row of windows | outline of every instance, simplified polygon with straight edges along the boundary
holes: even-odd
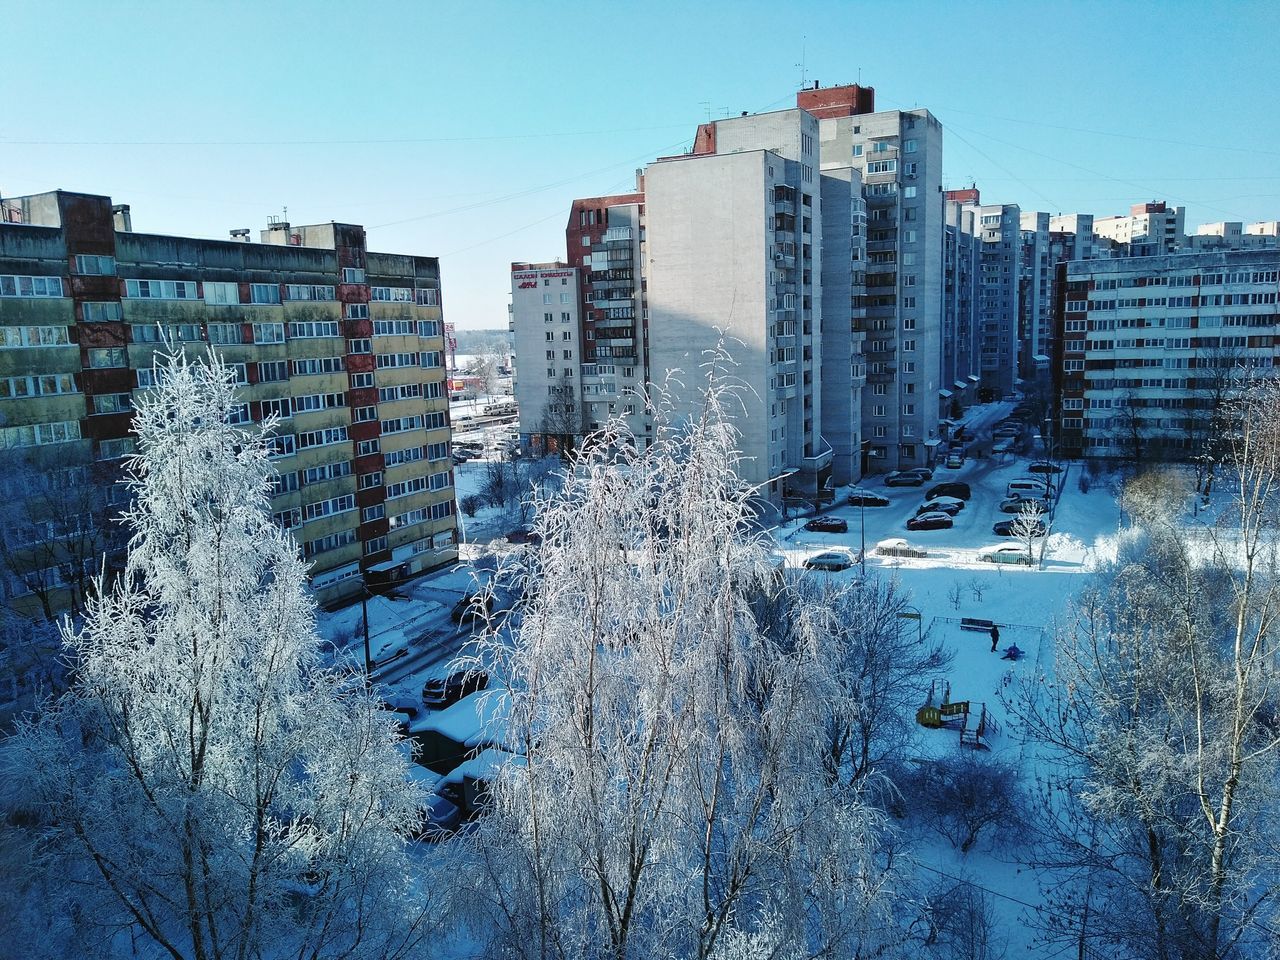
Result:
[[[52,375],[0,378],[0,399],[17,398],[76,393],[78,389],[73,376],[69,374],[56,374]]]
[[[416,509],[397,515],[391,515],[389,523],[391,529],[407,526],[432,520],[439,520],[447,518],[453,514],[453,501],[449,500],[444,502]]]
[[[355,499],[354,494],[348,494],[337,497],[304,505],[304,520],[309,521],[350,511],[355,509]]]
[[[304,432],[297,435],[297,444],[299,449],[303,449],[345,442],[350,442],[347,426],[339,426],[313,431]]]
[[[0,275],[0,297],[27,297],[36,298],[64,296],[62,279],[58,277],[49,277],[14,275]]]
[[[14,327],[0,327],[0,348],[17,348],[65,345],[70,343],[68,326],[16,326]]]
[[[72,420],[29,425],[0,428],[0,449],[39,446],[74,441],[81,439],[79,420]]]
[[[308,468],[304,472],[302,481],[306,484],[312,484],[349,476],[352,472],[352,462],[348,460],[342,460],[337,462]]]
[[[303,557],[310,559],[318,554],[341,548],[355,542],[356,534],[354,530],[349,529],[321,538],[302,542]]]
[[[381,421],[381,434],[386,435],[399,433],[422,428],[423,422],[422,416],[415,416],[395,418]]]
[[[345,370],[345,358],[341,356],[301,359],[292,361],[292,371],[294,376],[320,375],[338,373]]]

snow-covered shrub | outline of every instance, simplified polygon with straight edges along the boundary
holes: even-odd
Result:
[[[1025,811],[1027,802],[1016,765],[976,750],[967,749],[930,761],[922,761],[900,786],[909,809],[917,811],[924,825],[940,834],[962,853],[967,853],[982,839],[998,834],[1004,844],[1021,842],[1025,832]]]

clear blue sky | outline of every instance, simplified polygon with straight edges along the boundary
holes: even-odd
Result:
[[[1280,2],[943,2],[649,3],[233,2],[104,3],[10,0],[4,5],[0,143],[0,191],[10,196],[60,187],[106,194],[132,205],[135,230],[216,237],[242,225],[257,229],[286,206],[295,224],[339,220],[367,225],[372,249],[441,256],[447,317],[462,327],[505,327],[509,261],[563,256],[563,228],[570,199],[626,189],[644,161],[685,148],[709,108],[715,116],[790,106],[802,72],[826,86],[860,80],[876,88],[878,108],[928,107],[945,125],[944,167],[949,187],[977,181],[985,200],[1056,212],[1120,213],[1131,203],[1159,197],[1188,206],[1188,221],[1280,219],[1280,83],[1275,66]]]

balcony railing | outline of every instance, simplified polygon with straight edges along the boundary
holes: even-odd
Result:
[[[630,242],[632,238],[632,227],[611,227],[606,230],[603,237],[603,242],[607,243],[626,242]]]

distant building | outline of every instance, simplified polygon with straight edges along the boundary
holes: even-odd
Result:
[[[1129,246],[1128,256],[1143,256],[1176,253],[1181,246],[1185,232],[1185,207],[1168,207],[1164,200],[1132,205],[1129,216],[1094,217],[1093,230],[1096,237]]]
[[[87,461],[114,470],[134,448],[130,425],[133,397],[153,385],[153,359],[166,337],[181,343],[188,352],[216,349],[242,383],[242,421],[279,418],[272,449],[279,476],[271,507],[279,524],[294,533],[312,567],[311,587],[322,604],[357,596],[364,580],[376,585],[451,562],[457,558],[448,401],[445,389],[439,267],[436,258],[369,252],[363,227],[338,222],[304,227],[273,221],[257,243],[247,242],[248,230],[233,232],[244,240],[220,241],[133,233],[128,209],[104,196],[59,192],[3,200],[0,235],[0,443],[9,459],[37,452],[52,465]],[[11,571],[0,585],[6,602],[23,607],[24,581]]]
[[[511,326],[518,363],[513,392],[521,415],[521,448],[536,456],[571,449],[584,436],[586,412],[581,393],[582,373],[579,269],[559,261],[546,263],[513,263],[511,270]]]
[[[1067,456],[1109,457],[1136,461],[1197,456],[1212,442],[1215,411],[1235,383],[1250,370],[1273,370],[1280,343],[1280,249],[1207,252],[1070,262],[1060,265],[1054,374],[1058,404],[1056,441]]]

